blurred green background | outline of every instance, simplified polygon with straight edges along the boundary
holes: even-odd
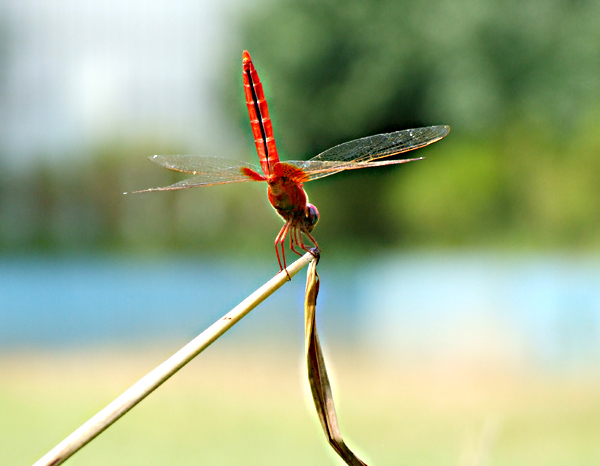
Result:
[[[223,188],[200,192],[124,197],[121,192],[170,183],[174,177],[143,160],[154,153],[195,153],[255,161],[241,84],[241,49],[249,49],[265,84],[282,156],[293,160],[311,157],[340,142],[377,133],[432,124],[451,124],[450,138],[420,153],[429,159],[414,166],[346,174],[311,185],[308,191],[324,214],[318,233],[327,254],[345,254],[349,246],[378,249],[404,245],[434,247],[473,246],[528,249],[598,249],[600,218],[598,203],[600,88],[598,2],[432,2],[413,7],[401,2],[279,2],[268,3],[234,14],[223,5],[217,31],[193,31],[193,19],[186,19],[179,39],[158,32],[151,42],[124,43],[151,27],[182,20],[185,4],[163,9],[168,18],[150,18],[158,8],[114,7],[92,7],[101,17],[61,5],[66,18],[46,19],[32,39],[45,43],[22,44],[24,25],[6,19],[2,25],[3,112],[2,186],[0,246],[3,251],[77,252],[82,251],[182,251],[200,253],[208,250],[231,255],[248,254],[279,226],[261,196],[262,187]],[[35,20],[41,13],[23,6],[13,8]],[[126,14],[136,17],[129,31],[125,29]],[[163,63],[151,54],[155,51],[170,58]],[[202,6],[194,6],[189,13],[203,16]],[[59,25],[72,23],[67,31]]]
[[[451,125],[448,138],[414,154],[427,159],[403,166],[347,172],[305,186],[322,217],[314,232],[323,252],[320,326],[338,400],[342,429],[369,464],[551,465],[600,464],[600,262],[600,52],[600,3],[593,1],[335,1],[272,0],[256,3],[171,1],[80,4],[62,0],[39,3],[7,0],[0,7],[0,446],[7,464],[32,463],[151,368],[225,312],[278,270],[272,242],[282,223],[267,203],[264,186],[250,183],[176,192],[122,195],[126,191],[166,185],[183,178],[146,161],[154,153],[212,155],[257,162],[241,84],[241,51],[248,48],[263,82],[282,159],[307,159],[338,143],[372,134],[435,124]],[[73,459],[73,464],[338,464],[326,446],[307,393],[302,364],[302,278],[298,278],[206,354]]]

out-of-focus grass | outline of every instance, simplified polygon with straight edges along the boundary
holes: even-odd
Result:
[[[336,347],[326,349],[342,432],[351,448],[370,465],[591,465],[600,465],[600,380],[534,375],[527,371],[463,365],[450,361],[427,364],[405,364],[377,363],[374,358],[349,354]],[[301,352],[284,351],[272,346],[258,350],[237,346],[222,345],[208,350],[75,456],[67,464],[95,465],[172,464],[266,465],[342,464],[326,443],[309,396]],[[18,353],[0,356],[0,448],[3,465],[31,464],[167,356],[175,347],[164,351],[96,350],[66,354]],[[478,454],[481,462],[473,463]]]

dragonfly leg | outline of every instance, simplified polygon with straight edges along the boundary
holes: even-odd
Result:
[[[308,231],[304,231],[304,232],[314,245],[314,248],[309,249],[305,246],[303,242],[302,242],[301,246],[305,251],[310,252],[317,259],[320,254],[320,250],[318,245],[316,241],[312,235]]]
[[[280,271],[285,270],[289,280],[291,281],[291,277],[287,271],[286,265],[284,245],[285,238],[288,232],[290,227],[290,223],[286,222],[278,234],[275,240],[275,247],[276,253],[280,267]],[[281,255],[280,257],[279,249],[281,249]]]
[[[306,251],[302,242],[301,234],[299,229],[297,228],[292,228],[290,234],[290,247],[293,252],[300,256],[302,256],[303,255],[294,248],[294,244],[301,247],[302,249]]]

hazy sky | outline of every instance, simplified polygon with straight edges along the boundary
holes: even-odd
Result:
[[[158,137],[173,138],[192,148],[210,146],[214,134],[223,131],[224,120],[219,113],[211,86],[224,62],[233,58],[224,55],[226,42],[236,34],[230,1],[186,0],[135,0],[100,2],[80,2],[65,0],[53,0],[43,2],[8,0],[0,8],[0,39],[4,53],[0,60],[0,130],[3,149],[0,155],[12,165],[32,157],[61,155],[79,147],[83,143],[106,138],[150,132]]]

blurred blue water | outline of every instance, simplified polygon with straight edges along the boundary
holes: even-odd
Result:
[[[532,364],[548,368],[561,367],[571,369],[600,369],[600,260],[593,258],[558,255],[536,256],[520,256],[462,253],[438,255],[410,255],[382,259],[373,263],[369,271],[364,271],[363,302],[369,302],[378,319],[366,319],[362,326],[369,337],[369,343],[394,353],[410,352],[425,355],[453,354],[459,357],[476,357]]]
[[[559,256],[510,257],[481,254],[406,254],[372,258],[359,264],[339,263],[323,260],[319,266],[322,282],[318,309],[322,335],[325,340],[370,348],[395,357],[406,355],[471,357],[475,355],[553,367],[600,367],[600,261],[581,257]],[[199,333],[277,272],[271,261],[261,265],[218,261],[202,262],[195,258],[137,261],[103,257],[57,258],[22,257],[0,259],[0,348],[89,345],[110,342],[133,342],[177,339],[183,342]],[[286,285],[234,328],[227,338],[280,339],[286,343],[291,336],[298,345],[302,344],[304,274],[300,273],[291,283]]]
[[[224,314],[278,271],[273,265],[259,269],[223,262],[207,263],[192,259],[181,258],[169,260],[133,261],[102,257],[41,258],[37,257],[3,258],[0,262],[0,346],[75,345],[122,341],[126,342],[195,335]],[[269,307],[281,308],[286,306],[286,294],[280,293],[269,300]]]

